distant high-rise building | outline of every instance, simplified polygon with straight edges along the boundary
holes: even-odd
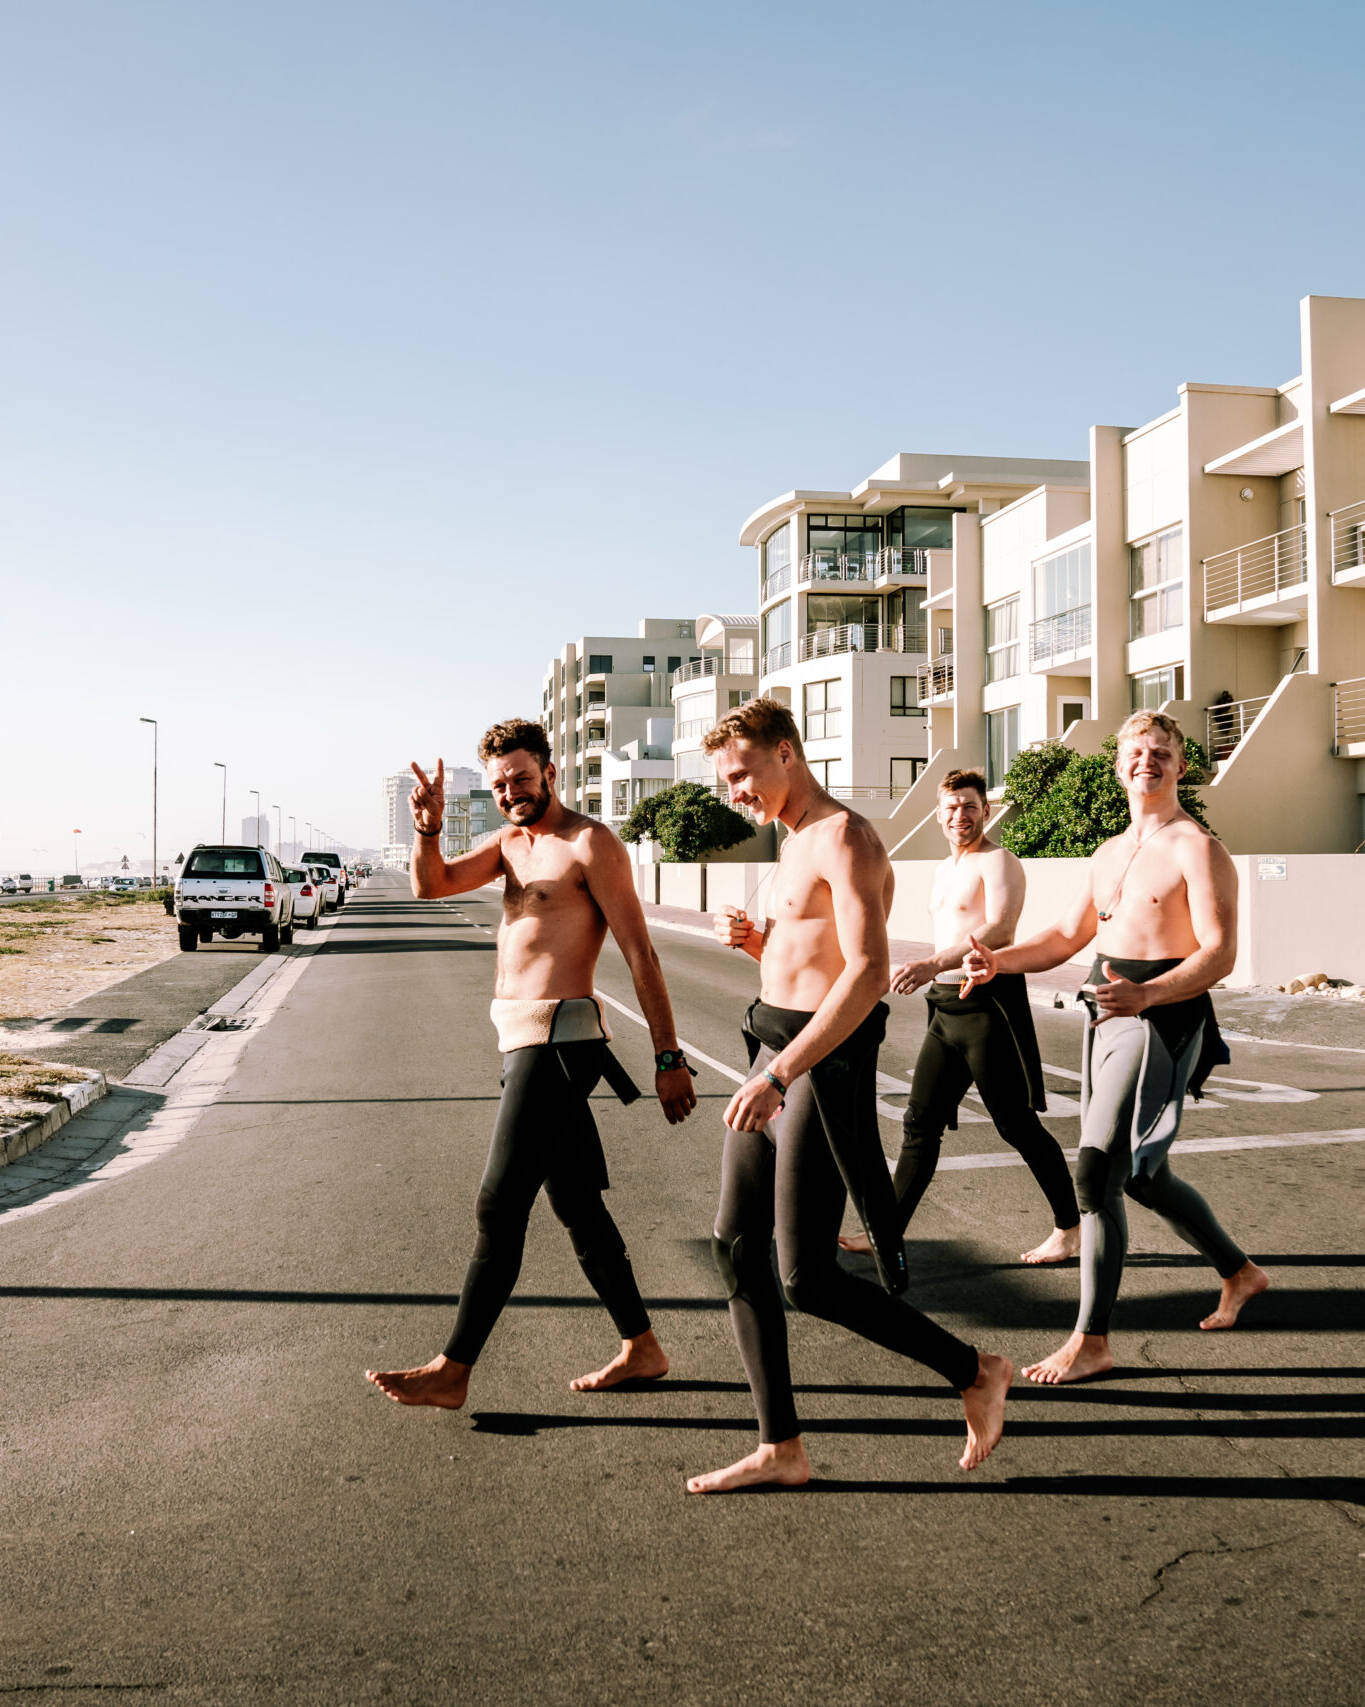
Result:
[[[411,848],[414,833],[408,798],[415,781],[410,769],[384,777],[382,785],[384,798],[384,833],[380,840],[386,848],[398,847]],[[447,801],[459,796],[466,796],[473,790],[481,787],[483,780],[479,772],[466,765],[445,768],[445,790]],[[435,774],[434,760],[430,767],[422,766],[429,778]]]
[[[271,821],[266,813],[258,816],[246,816],[241,822],[241,844],[248,846],[271,846]]]

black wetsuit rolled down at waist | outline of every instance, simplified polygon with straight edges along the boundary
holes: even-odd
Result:
[[[1076,1197],[1062,1148],[1038,1117],[1046,1105],[1040,1057],[1024,974],[1001,974],[963,997],[960,983],[936,982],[927,987],[928,1025],[913,1072],[911,1094],[903,1119],[903,1141],[894,1181],[898,1205],[898,1228],[902,1235],[936,1172],[944,1130],[957,1126],[957,1109],[973,1083],[1000,1136],[1020,1154],[1048,1201],[1055,1228],[1074,1228],[1080,1218]]]
[[[859,1187],[876,1196],[865,1123],[858,1131],[860,1110],[870,1112],[875,1143],[875,1058],[888,1011],[882,1003],[852,1037],[788,1088],[783,1112],[763,1131],[726,1130],[720,1200],[713,1242],[716,1264],[726,1283],[732,1322],[757,1409],[761,1441],[774,1445],[800,1432],[791,1386],[783,1292],[793,1308],[836,1322],[872,1341],[927,1365],[960,1391],[971,1385],[980,1370],[977,1352],[879,1284],[844,1270],[837,1261],[837,1240],[848,1192],[834,1144]],[[761,1071],[813,1016],[759,1002],[746,1014],[745,1031],[755,1069]],[[782,1290],[773,1274],[771,1251],[775,1232]],[[903,1284],[899,1266],[887,1275],[893,1284]],[[844,1090],[842,1098],[825,1090],[831,1084]],[[890,1185],[883,1156],[880,1177]]]

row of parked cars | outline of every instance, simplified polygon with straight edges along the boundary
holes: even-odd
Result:
[[[337,853],[328,851],[306,851],[298,865],[285,866],[264,846],[199,844],[191,850],[174,885],[173,906],[182,951],[192,951],[218,934],[229,941],[252,934],[260,937],[263,951],[269,953],[292,941],[295,927],[315,929],[321,918],[343,906],[351,876]]]

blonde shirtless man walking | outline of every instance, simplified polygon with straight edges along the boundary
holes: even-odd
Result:
[[[1114,1365],[1108,1334],[1128,1246],[1124,1194],[1155,1211],[1213,1264],[1222,1282],[1218,1306],[1198,1324],[1205,1330],[1231,1328],[1247,1301],[1267,1288],[1268,1277],[1226,1234],[1199,1193],[1172,1173],[1167,1157],[1179,1125],[1185,1091],[1197,1096],[1210,1067],[1227,1058],[1207,991],[1233,967],[1236,941],[1236,873],[1227,851],[1179,806],[1178,785],[1186,770],[1184,738],[1177,722],[1160,712],[1138,711],[1118,731],[1117,773],[1129,799],[1131,827],[1096,850],[1072,908],[1055,926],[1014,947],[997,950],[977,941],[963,962],[971,979],[985,986],[999,974],[1051,969],[1095,940],[1097,955],[1083,996],[1090,1010],[1083,1050],[1081,1149],[1077,1173],[1082,1220],[1080,1309],[1076,1329],[1063,1346],[1023,1373],[1041,1385],[1074,1382],[1104,1374]]]
[[[962,1097],[973,1083],[1001,1137],[1021,1155],[1050,1206],[1054,1227],[1044,1242],[1020,1256],[1028,1264],[1060,1263],[1076,1256],[1080,1247],[1079,1210],[1062,1148],[1038,1117],[1046,1105],[1041,1059],[1023,974],[999,974],[988,991],[974,986],[961,966],[973,939],[995,949],[1011,945],[1026,894],[1022,862],[986,834],[990,811],[984,774],[975,770],[951,770],[939,782],[936,815],[951,852],[936,870],[930,902],[934,954],[896,968],[891,975],[891,993],[905,996],[927,985],[928,1025],[914,1069],[895,1186],[902,1237],[937,1169],[944,1130],[954,1125]],[[867,1250],[865,1235],[839,1240],[844,1249]]]
[[[688,1492],[707,1494],[766,1484],[798,1486],[811,1477],[792,1395],[784,1302],[847,1328],[939,1372],[962,1396],[968,1439],[959,1464],[968,1470],[982,1463],[1000,1439],[1012,1366],[1006,1358],[976,1351],[893,1294],[905,1285],[899,1237],[888,1239],[878,1190],[895,1209],[875,1123],[876,1052],[885,1027],[889,963],[886,923],[894,883],[888,857],[872,826],[821,789],[806,764],[798,731],[787,707],[766,698],[752,701],[722,719],[703,741],[732,803],[748,807],[760,824],[779,819],[789,831],[779,862],[770,921],[763,932],[734,907],[715,919],[718,938],[760,962],[762,995],[747,1011],[743,1026],[753,1074],[729,1102],[713,1253],[727,1288],[731,1320],[757,1408],[760,1438],[756,1451],[724,1469],[689,1479]],[[850,1191],[861,1207],[887,1287],[845,1271],[837,1262],[836,1238]],[[771,1250],[775,1232],[782,1291],[773,1275]]]
[[[607,1048],[611,1036],[593,992],[595,966],[609,928],[626,960],[656,1051],[655,1091],[670,1125],[684,1120],[695,1106],[691,1072],[680,1050],[663,976],[650,940],[623,845],[607,826],[565,807],[553,792],[555,771],[542,725],[512,719],[489,728],[478,748],[494,800],[508,826],[471,852],[447,863],[438,850],[444,807],[444,763],[431,780],[414,764],[417,782],[410,797],[416,831],[411,866],[412,891],[418,898],[450,897],[504,879],[493,1017],[503,1057],[503,1090],[476,1206],[477,1233],[452,1334],[443,1352],[422,1367],[365,1375],[397,1403],[458,1408],[465,1402],[471,1369],[516,1284],[531,1207],[542,1185],[570,1237],[583,1272],[609,1310],[621,1339],[620,1352],[602,1368],[568,1383],[573,1391],[595,1391],[668,1373],[668,1359],[652,1330],[623,1241],[601,1197],[608,1184],[604,1155],[587,1098],[603,1076],[626,1102],[639,1095]]]

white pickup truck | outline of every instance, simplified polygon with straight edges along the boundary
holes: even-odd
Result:
[[[198,844],[192,849],[174,886],[174,905],[181,950],[192,951],[218,933],[230,941],[244,935],[261,935],[263,952],[271,953],[293,938],[292,891],[275,856],[260,846]]]

